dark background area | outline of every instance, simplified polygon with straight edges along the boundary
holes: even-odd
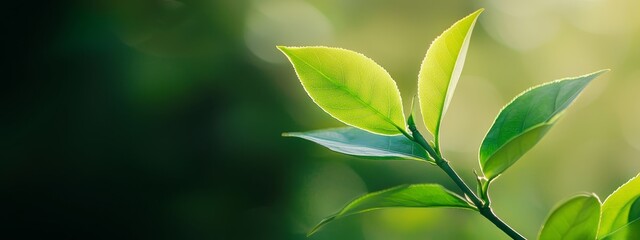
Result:
[[[211,44],[224,49],[224,53],[191,55],[187,52],[201,49],[173,50],[170,42],[147,51],[126,45],[117,33],[121,28],[119,21],[144,28],[142,21],[181,21],[195,10],[171,10],[159,0],[135,3],[145,8],[133,16],[120,16],[117,8],[134,8],[124,1],[66,1],[25,2],[13,1],[3,4],[2,38],[3,56],[2,144],[0,174],[0,190],[3,222],[0,227],[4,239],[282,239],[287,235],[279,225],[286,221],[285,216],[278,213],[285,203],[285,187],[291,165],[296,165],[286,156],[280,130],[292,124],[290,118],[275,106],[281,106],[281,98],[258,70],[244,59],[238,37],[213,27],[202,34],[212,34]],[[138,73],[136,67],[141,64],[157,64],[149,67],[172,68],[161,73]],[[165,86],[149,86],[142,78],[154,79]],[[154,59],[140,64],[140,58]]]

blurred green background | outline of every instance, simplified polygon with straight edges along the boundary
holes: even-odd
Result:
[[[481,7],[486,8],[475,28],[463,73],[442,129],[443,152],[468,182],[473,183],[472,169],[478,169],[477,152],[480,142],[501,107],[518,93],[535,84],[609,68],[613,70],[593,83],[544,140],[493,184],[494,211],[524,235],[533,238],[550,209],[558,202],[580,192],[595,192],[602,198],[640,171],[640,2],[624,0],[548,0],[426,1],[338,0],[101,0],[89,1],[5,2],[2,25],[3,79],[0,166],[0,201],[2,208],[2,235],[15,239],[303,239],[313,225],[359,195],[405,183],[437,182],[459,191],[437,168],[419,163],[370,161],[339,155],[302,140],[281,138],[280,132],[309,130],[342,125],[317,108],[304,92],[286,58],[277,51],[274,45],[325,45],[352,49],[371,57],[388,70],[400,87],[407,111],[415,90],[419,65],[431,41],[454,22]],[[365,239],[370,240],[433,239],[507,239],[479,215],[461,209],[377,211],[336,221],[309,239]]]

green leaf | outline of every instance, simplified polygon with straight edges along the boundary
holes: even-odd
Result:
[[[479,158],[482,169],[486,177],[491,180],[499,175],[514,163],[537,143],[556,122],[566,109],[571,104],[590,81],[608,70],[603,70],[577,77],[558,80],[534,87],[520,94],[502,109],[484,139],[480,148]]]
[[[606,240],[635,240],[640,239],[640,221],[637,220],[635,221],[630,222],[617,230],[599,239]],[[636,203],[640,201],[636,200]]]
[[[317,143],[337,152],[350,155],[380,159],[396,159],[419,160],[424,161],[429,159],[427,153],[416,143],[401,135],[389,136],[379,135],[351,127],[330,129],[305,132],[284,133],[283,136],[298,137]]]
[[[476,210],[476,208],[464,200],[459,196],[449,191],[440,185],[434,184],[417,184],[415,185],[404,185],[377,192],[367,194],[356,199],[349,203],[337,213],[323,220],[310,231],[308,235],[311,235],[325,225],[333,220],[351,215],[379,209],[390,208],[419,208],[442,207],[447,207],[471,209]]]
[[[554,209],[545,222],[540,232],[538,239],[543,240],[585,240],[590,239],[595,240],[600,219],[600,212],[601,204],[596,195],[580,195],[572,198]]]
[[[405,130],[405,120],[400,93],[395,83],[386,70],[364,55],[344,49],[323,47],[284,47],[277,47],[286,55],[292,64],[304,88],[313,101],[333,117],[347,124],[370,132],[387,135],[401,134]]]
[[[598,234],[599,238],[614,239],[640,239],[640,211],[640,174],[623,185],[615,191],[607,198],[603,204],[601,221],[600,225],[600,229]]]
[[[472,32],[477,18],[484,9],[480,9],[455,23],[432,42],[422,63],[419,74],[418,87],[418,91],[419,101],[424,123],[427,129],[434,137],[436,148],[439,148],[439,132],[441,121],[447,109],[452,97],[463,67]]]

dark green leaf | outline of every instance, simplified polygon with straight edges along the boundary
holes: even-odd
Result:
[[[498,176],[514,163],[537,143],[556,122],[566,109],[571,104],[590,81],[608,70],[602,70],[597,72],[577,77],[558,80],[534,87],[516,97],[502,109],[484,139],[480,148],[479,159],[485,176],[490,180]]]
[[[323,220],[310,231],[309,235],[314,233],[326,224],[336,219],[351,215],[379,209],[390,208],[419,208],[442,207],[447,207],[471,209],[477,209],[471,205],[459,196],[436,184],[417,184],[415,185],[404,185],[377,192],[367,194],[354,200],[346,205],[344,208],[337,213]]]
[[[383,135],[379,135],[355,128],[350,127],[342,128],[329,129],[306,132],[302,132],[284,133],[283,136],[298,137],[317,143],[330,149],[337,152],[354,156],[369,157],[380,159],[398,159],[419,160],[424,161],[429,159],[424,149],[414,142],[402,135],[389,136]]]

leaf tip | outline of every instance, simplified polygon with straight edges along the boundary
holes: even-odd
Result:
[[[281,136],[284,137],[299,137],[300,135],[300,133],[298,132],[285,132],[281,133]]]
[[[602,203],[602,202],[597,194],[592,192],[582,192],[582,193],[575,195],[574,198],[582,197],[596,200],[600,206]]]
[[[283,53],[283,54],[288,55],[292,47],[285,46],[279,45],[277,45],[276,48]]]
[[[325,225],[329,222],[335,219],[336,217],[336,215],[335,215],[328,217],[322,220],[309,231],[306,235],[308,238],[317,232]]]
[[[464,19],[472,18],[474,22],[482,12],[484,12],[485,9],[483,8],[481,8],[477,10],[470,14],[466,17]]]
[[[414,114],[410,114],[407,120],[407,124],[410,126],[415,126],[415,121],[413,115]]]
[[[599,75],[600,75],[608,72],[612,70],[608,68],[607,69],[603,69],[595,72],[592,74]]]
[[[598,77],[603,74],[608,72],[612,70],[610,69],[603,69],[590,73],[580,76],[581,77],[587,77],[591,79],[594,79]]]
[[[588,193],[589,196],[594,198],[601,204],[602,202],[599,196],[595,193],[591,192],[592,193]]]

